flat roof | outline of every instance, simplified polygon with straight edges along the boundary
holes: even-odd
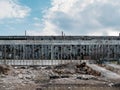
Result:
[[[92,39],[101,40],[120,40],[120,36],[0,36],[0,40],[94,40]]]

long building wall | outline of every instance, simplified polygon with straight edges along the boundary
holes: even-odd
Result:
[[[42,41],[44,42],[36,41],[17,41],[11,41],[7,42],[7,41],[3,43],[0,42],[0,59],[44,59],[42,60],[47,59],[45,60],[53,59],[57,60],[60,59],[67,60],[67,59],[71,60],[78,59],[92,59],[109,58],[113,58],[118,59],[120,56],[120,46],[119,41],[106,41],[106,44],[105,41],[98,42],[94,41],[61,41],[51,41],[53,42],[47,41]]]
[[[16,40],[15,36],[14,38],[9,37],[9,38],[4,37],[4,39],[1,39],[0,37],[0,60],[4,60],[5,63],[8,60],[91,60],[106,59],[104,58],[111,59],[119,59],[120,57],[120,41],[118,36],[117,39],[113,39],[113,36],[111,40],[109,39],[101,39],[103,38],[95,39],[96,38],[89,40],[84,39],[86,40],[78,39],[73,40],[71,39],[50,40],[46,39],[45,40],[37,39],[28,39]],[[18,37],[17,39],[19,39]]]

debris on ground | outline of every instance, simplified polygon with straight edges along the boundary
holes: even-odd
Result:
[[[112,64],[103,64],[99,66],[106,68],[107,69],[120,75],[120,65]]]
[[[68,64],[66,64],[55,66],[53,71],[56,73],[61,74],[74,74],[78,73],[81,74],[85,74],[97,76],[100,76],[102,74],[99,72],[94,70],[88,66],[87,66],[85,62],[84,62],[80,64],[66,63]]]
[[[0,74],[5,74],[6,75],[11,74],[12,68],[10,65],[6,65],[2,64],[4,65],[0,65]]]
[[[15,66],[13,67],[9,65],[0,65],[0,90],[26,90],[26,88],[29,88],[29,90],[36,90],[36,89],[38,85],[51,84],[77,84],[84,85],[107,86],[119,86],[119,81],[120,83],[119,79],[118,82],[114,82],[105,77],[101,77],[104,75],[106,75],[101,70],[97,70],[99,69],[99,66],[95,65],[95,67],[93,67],[94,65],[93,66],[85,63],[86,62],[84,62],[78,63],[71,63],[61,64],[53,66],[19,66]],[[109,71],[105,69],[104,70],[109,73]]]
[[[99,65],[91,64],[87,64],[89,67],[95,70],[100,72],[102,75],[103,76],[108,79],[115,79],[118,80],[116,79],[120,80],[120,75],[118,75],[118,74],[106,69],[103,67],[97,66]]]

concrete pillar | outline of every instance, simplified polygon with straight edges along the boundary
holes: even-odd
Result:
[[[73,61],[72,58],[72,45],[70,45],[70,57],[71,63]]]
[[[115,44],[114,47],[114,59],[115,57],[115,50],[116,52],[115,48]]]
[[[53,53],[54,49],[53,51],[53,45],[51,45],[51,60],[55,59],[53,57],[54,53],[53,55],[54,51]]]
[[[92,56],[90,54],[90,45],[88,45],[88,57]],[[89,57],[89,59],[90,59],[90,58]]]
[[[15,59],[15,55],[16,57],[15,52],[15,46],[14,44],[14,48],[13,52],[14,50],[14,56],[13,54],[14,57],[14,61]]]
[[[6,62],[6,45],[4,45],[4,64],[8,64]]]
[[[107,56],[109,60],[110,56],[110,45],[108,43],[108,51],[107,49],[108,53],[107,51],[108,55],[109,56]]]
[[[22,47],[23,45],[23,56],[22,54],[23,58],[22,56],[23,61],[25,58],[25,45],[23,43]]]
[[[60,49],[61,53],[60,51],[61,55],[60,59],[62,60],[62,49],[63,49],[61,44],[60,48],[61,46],[61,51]]]
[[[34,44],[32,44],[32,60],[34,60]]]

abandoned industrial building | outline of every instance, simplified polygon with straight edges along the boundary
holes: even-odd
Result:
[[[27,65],[32,64],[39,65],[40,63],[44,64],[43,60],[51,61],[52,64],[52,60],[60,61],[61,60],[89,60],[87,59],[91,60],[110,59],[114,59],[119,60],[120,56],[120,37],[118,36],[0,36],[0,63],[4,63],[13,65],[15,62],[19,62],[20,66],[22,64]]]

